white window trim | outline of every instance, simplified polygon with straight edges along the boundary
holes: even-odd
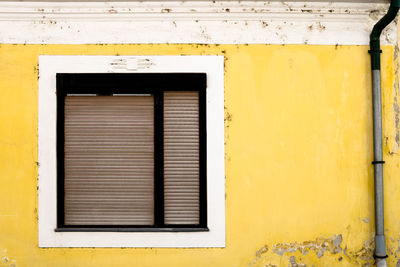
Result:
[[[39,187],[38,191],[39,239],[39,247],[225,247],[225,178],[224,155],[224,81],[223,56],[61,56],[41,55],[39,59],[39,100],[38,133]],[[56,170],[56,73],[106,73],[109,72],[145,72],[149,73],[188,72],[202,72],[207,74],[207,89],[206,93],[207,105],[207,201],[208,232],[56,232],[56,183],[57,179]]]

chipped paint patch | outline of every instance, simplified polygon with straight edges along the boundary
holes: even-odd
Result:
[[[273,245],[273,251],[277,254],[281,256],[286,253],[290,253],[298,251],[302,253],[300,254],[306,255],[311,251],[315,253],[319,258],[323,256],[326,251],[328,251],[332,254],[336,254],[342,251],[342,249],[340,246],[342,242],[342,235],[340,234],[334,236],[330,238],[318,238],[314,241],[305,241],[301,243],[281,243]]]
[[[255,258],[248,266],[281,266],[282,263],[275,265],[276,263],[271,260],[274,256],[278,255],[281,257],[281,261],[285,259],[288,261],[288,266],[293,267],[298,267],[307,266],[306,264],[299,262],[303,260],[300,256],[296,259],[296,254],[302,256],[311,256],[309,252],[314,252],[317,258],[321,258],[326,252],[333,254],[337,254],[343,251],[341,247],[343,239],[341,234],[333,236],[329,238],[325,238],[321,237],[313,241],[309,241],[290,243],[282,243],[274,244],[271,250],[268,249],[268,245],[265,245],[258,250],[255,254]]]
[[[264,246],[260,248],[260,249],[256,251],[255,255],[255,259],[254,262],[256,262],[264,255],[269,251],[269,249],[267,245],[264,245]],[[251,265],[250,263],[249,265]]]
[[[336,255],[336,262],[346,261],[358,266],[372,266],[373,263],[374,241],[373,237],[365,241],[361,248],[354,250],[349,250],[348,247],[343,245],[343,237],[340,233],[329,238],[321,237],[314,240],[290,243],[279,243],[272,245],[272,249],[268,250],[268,245],[265,245],[256,252],[256,257],[248,266],[284,266],[283,262],[286,261],[289,267],[322,266],[324,257],[328,253],[331,255]],[[279,264],[277,265],[277,260],[276,256],[279,256]]]
[[[400,262],[400,240],[399,238],[395,239],[392,237],[389,239],[391,243],[388,247],[388,254],[392,257],[394,257],[394,259],[398,259],[398,262]]]
[[[265,245],[263,247],[256,252],[256,257],[259,257],[264,254],[268,252],[268,247],[269,246]]]
[[[6,267],[16,267],[16,260],[11,258],[8,256],[7,255],[7,249],[3,249],[0,254],[0,265]]]
[[[295,256],[291,256],[289,261],[290,263],[290,267],[305,267],[306,265],[301,263],[297,263],[296,260]]]
[[[348,253],[350,258],[354,259],[354,262],[357,264],[367,264],[372,262],[373,260],[373,255],[375,247],[374,238],[372,238],[364,242],[364,244],[362,248],[356,251],[349,251]]]

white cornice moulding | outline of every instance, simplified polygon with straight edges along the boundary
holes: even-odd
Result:
[[[360,19],[368,17],[371,13],[382,14],[388,8],[387,4],[336,2],[275,2],[253,1],[218,1],[214,3],[210,1],[192,1],[178,2],[174,1],[156,2],[148,2],[0,2],[0,20],[17,20],[28,21],[32,20],[59,19],[70,21],[75,19],[88,21],[95,20],[130,21],[134,20],[191,20],[195,19],[210,20],[254,20],[278,18],[282,20],[299,18],[308,19],[312,18],[317,19],[323,18],[327,20],[338,20],[342,18],[353,19]]]
[[[108,2],[8,2],[0,2],[0,43],[74,44],[89,43],[215,43],[238,44],[244,43],[291,44],[354,44],[359,45],[368,44],[369,34],[373,26],[386,12],[389,4],[381,3],[329,2],[297,2],[233,1],[182,1]],[[383,44],[395,44],[397,37],[393,23],[383,34]]]

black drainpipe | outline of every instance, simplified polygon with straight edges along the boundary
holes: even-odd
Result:
[[[381,88],[380,53],[382,52],[380,49],[380,36],[382,31],[388,24],[394,20],[400,7],[400,0],[392,0],[386,15],[375,24],[370,35],[370,48],[369,52],[371,57],[372,86],[373,104],[373,120],[374,160],[372,163],[374,166],[375,202],[375,249],[374,258],[375,256],[377,266],[387,266],[386,260],[387,256],[386,252],[384,228],[384,217],[383,194],[383,164],[384,164],[382,152],[382,116],[381,93]]]

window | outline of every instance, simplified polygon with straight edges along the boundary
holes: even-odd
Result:
[[[207,231],[206,194],[206,98],[206,73],[131,73],[79,74],[57,73],[57,231]]]
[[[223,56],[39,56],[39,120],[38,124],[39,164],[38,210],[39,216],[39,247],[225,247],[224,133],[223,78]]]

